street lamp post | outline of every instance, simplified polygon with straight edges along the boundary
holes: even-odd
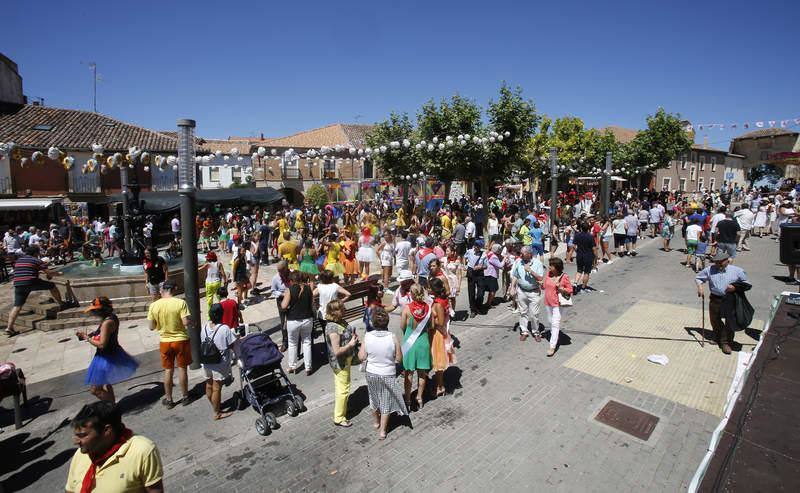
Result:
[[[605,170],[603,174],[602,187],[601,215],[605,215],[608,214],[610,198],[610,181],[612,169],[612,152],[606,152]]]
[[[194,163],[194,135],[195,121],[190,119],[181,119],[177,121],[178,131],[178,174],[181,209],[181,226],[184,278],[184,285],[185,299],[189,309],[192,323],[189,331],[192,360],[191,368],[196,369],[200,368],[199,360],[200,338],[199,330],[201,317],[200,313],[198,271],[197,246],[195,227],[195,203],[196,169]]]
[[[123,163],[120,167],[120,180],[123,198],[122,205],[123,222],[124,248],[125,258],[132,252],[132,244],[129,207],[130,193],[128,185],[128,167],[127,163]]]
[[[557,217],[557,187],[558,183],[557,166],[557,149],[551,146],[550,151],[551,177],[551,189],[550,212],[550,224],[552,225],[556,224]]]

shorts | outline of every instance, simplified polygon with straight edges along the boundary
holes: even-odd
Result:
[[[581,256],[576,258],[577,272],[580,274],[590,274],[592,270],[594,261],[594,257],[585,257]]]
[[[54,289],[55,283],[37,278],[29,284],[20,286],[14,286],[14,307],[20,307],[24,305],[29,295],[32,291],[49,290]]]
[[[161,282],[157,284],[153,284],[147,283],[147,289],[149,294],[151,295],[155,295],[160,294],[160,291],[163,286],[164,282]]]
[[[626,236],[625,234],[621,234],[615,233],[614,236],[614,244],[615,248],[622,248],[624,245],[626,241]]]
[[[697,248],[698,241],[696,240],[688,240],[686,241],[687,247],[687,254],[692,256],[695,252]]]
[[[187,339],[182,341],[162,342],[161,341],[159,347],[161,356],[162,368],[167,369],[173,369],[175,366],[175,361],[177,358],[177,366],[180,368],[188,367],[192,362],[191,348],[190,343]]]
[[[207,380],[222,381],[223,382],[232,376],[231,365],[229,364],[217,364],[213,365],[203,365],[203,369],[205,376]]]
[[[719,242],[721,243],[717,243],[717,247],[718,251],[724,252],[729,254],[731,258],[736,258],[736,253],[737,247],[736,243],[725,243]]]
[[[626,242],[635,246],[637,241],[637,235],[633,234],[635,235],[626,235]]]
[[[642,231],[647,231],[649,222],[644,221],[640,221],[640,225],[639,230]]]
[[[486,292],[495,293],[499,290],[498,279],[494,277],[487,275],[486,274],[483,278],[483,285]]]
[[[466,252],[466,243],[455,243],[455,248],[458,255],[459,256],[463,256]]]
[[[535,243],[530,245],[534,256],[540,256],[544,255],[544,245]]]

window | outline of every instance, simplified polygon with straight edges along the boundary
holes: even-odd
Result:
[[[662,183],[662,190],[666,190],[667,191],[671,190],[671,178],[669,177],[664,177]]]
[[[363,179],[373,179],[374,177],[374,171],[373,164],[371,160],[366,160],[362,162],[363,174]]]
[[[686,179],[684,178],[680,178],[679,181],[679,191],[684,192],[686,191]]]
[[[690,171],[690,180],[692,181],[696,181],[697,175],[696,171],[697,171],[695,166],[691,166]]]
[[[241,183],[242,176],[242,172],[240,167],[234,167],[232,170],[232,180],[237,183]]]
[[[716,156],[711,156],[710,159],[711,167],[711,171],[714,172],[716,171]],[[712,179],[711,178],[713,184],[713,177]],[[713,190],[713,185],[711,187]]]
[[[336,159],[325,159],[324,162],[323,169],[324,173],[323,178],[328,179],[336,179]]]
[[[696,163],[697,161],[697,152],[692,152],[691,155],[691,161],[692,163]]]
[[[699,177],[698,180],[697,188],[698,190],[702,190],[704,187],[704,177]]]
[[[211,182],[219,182],[220,180],[220,172],[219,167],[211,167],[210,170],[210,176],[209,178]]]
[[[699,166],[700,171],[705,171],[705,155],[700,155],[699,159],[700,167]]]
[[[715,188],[715,178],[713,177],[712,176],[709,180],[709,188],[712,192]]]
[[[768,151],[762,151],[760,154],[760,160],[765,161],[767,161],[769,156],[769,155]]]
[[[53,129],[53,125],[39,124],[32,127],[33,130],[44,131],[50,131]]]
[[[684,153],[681,157],[681,169],[684,170],[686,169],[687,165],[687,155],[685,154]]]

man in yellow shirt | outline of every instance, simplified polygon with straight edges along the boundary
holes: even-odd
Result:
[[[169,280],[163,283],[161,290],[161,298],[150,305],[147,317],[151,330],[157,330],[160,335],[160,349],[162,365],[164,369],[164,381],[165,397],[162,401],[163,405],[170,409],[176,405],[173,399],[173,372],[176,361],[179,369],[179,383],[182,393],[181,405],[187,406],[190,402],[188,395],[188,373],[187,368],[192,362],[191,348],[187,329],[191,323],[189,310],[185,300],[173,297],[176,284]]]
[[[154,443],[146,437],[135,435],[122,424],[120,412],[116,405],[108,401],[98,401],[83,407],[72,421],[74,428],[74,443],[79,446],[72,458],[65,488],[66,492],[138,492],[159,493],[163,492],[163,467],[158,449]]]
[[[290,234],[288,231],[283,233],[283,242],[278,247],[278,256],[287,262],[290,270],[298,270],[299,266],[297,257],[299,248],[297,242],[290,239]]]

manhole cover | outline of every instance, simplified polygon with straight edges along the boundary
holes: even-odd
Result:
[[[22,348],[18,348],[12,351],[12,353],[19,353],[24,351],[27,349],[24,347],[20,347]]]
[[[600,411],[594,418],[598,421],[642,440],[647,441],[651,435],[659,421],[658,417],[613,400],[610,400]]]

